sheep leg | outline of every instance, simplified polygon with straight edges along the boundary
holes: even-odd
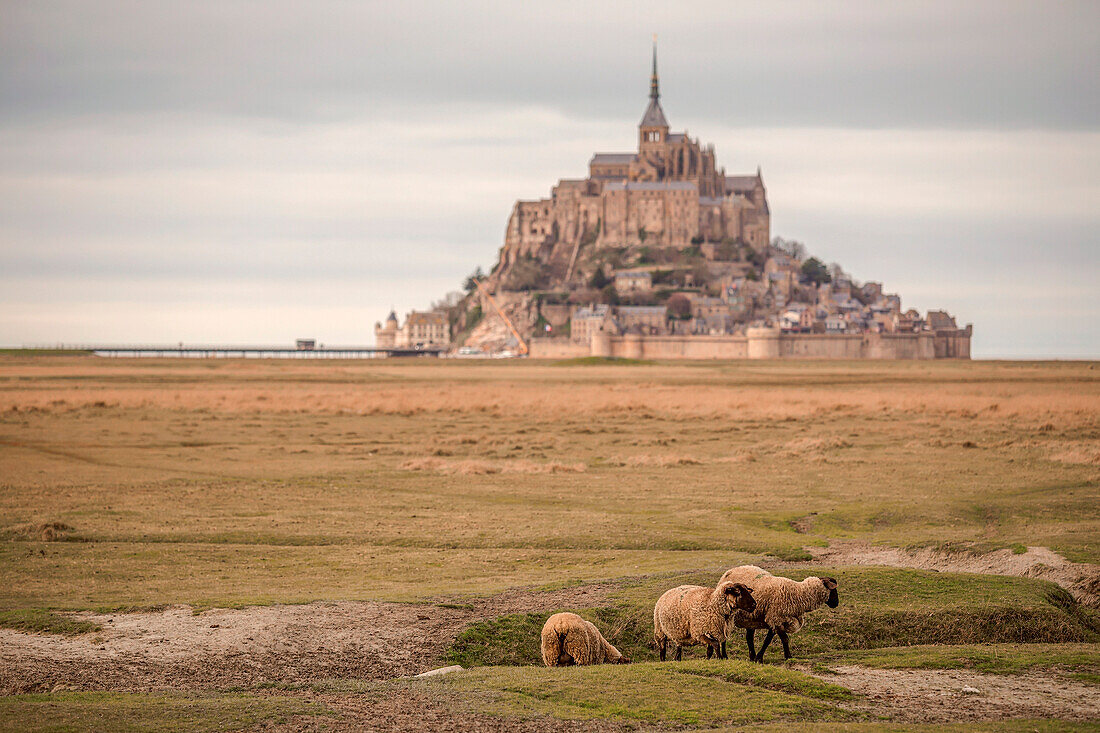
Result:
[[[774,630],[769,628],[756,659],[756,662],[763,663],[764,655],[767,648],[775,634]]]
[[[682,661],[682,646],[677,643],[674,656],[675,661]]]
[[[789,647],[788,635],[785,631],[779,630],[777,633],[782,643],[785,659],[790,659],[792,656],[790,652]]]
[[[707,650],[706,659],[710,659],[713,657],[715,650],[713,646],[708,643],[707,646]]]
[[[755,661],[754,633],[754,629],[750,628],[746,630],[746,639],[750,654],[750,661]]]
[[[659,653],[661,662],[666,660],[667,639],[662,639],[659,643]]]
[[[726,641],[721,642],[721,658],[726,659],[728,658],[727,654]]]

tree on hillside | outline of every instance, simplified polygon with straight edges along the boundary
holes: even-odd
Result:
[[[691,315],[692,306],[691,301],[687,296],[682,293],[676,293],[671,296],[666,303],[669,316],[683,320],[689,318]]]
[[[463,293],[456,291],[449,292],[440,300],[433,302],[431,308],[433,310],[444,311],[453,308],[459,304],[463,298]]]
[[[811,257],[802,264],[802,275],[816,285],[831,282],[831,277],[827,266],[821,261],[815,257]]]
[[[599,266],[593,274],[589,281],[589,286],[594,289],[601,290],[607,286],[611,281],[604,272],[603,268]]]
[[[466,280],[464,284],[464,289],[466,292],[470,292],[476,289],[475,281],[479,281],[484,279],[485,275],[481,267],[479,265],[475,270]]]
[[[773,247],[783,252],[796,259],[801,260],[806,257],[807,251],[804,244],[795,240],[786,240],[780,237],[776,236],[771,243]]]

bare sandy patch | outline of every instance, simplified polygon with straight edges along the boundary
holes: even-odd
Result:
[[[586,471],[586,465],[580,462],[570,463],[551,461],[542,463],[528,460],[499,461],[495,462],[473,459],[454,461],[449,461],[437,458],[420,458],[407,460],[401,464],[400,469],[412,471],[430,471],[446,474],[468,475],[511,474],[538,474],[581,473]]]
[[[658,467],[663,468],[694,465],[700,465],[704,462],[690,455],[648,454],[642,454],[627,457],[613,462],[613,465],[639,467]]]
[[[438,666],[442,651],[464,627],[477,620],[513,613],[599,605],[612,585],[599,583],[551,591],[515,590],[484,598],[414,604],[346,601],[209,610],[195,614],[190,606],[174,606],[161,611],[105,614],[82,612],[65,615],[99,624],[101,631],[75,636],[28,633],[0,627],[0,694],[17,694],[71,689],[136,691],[248,687],[266,683],[300,683],[329,678],[381,680],[418,674]]]
[[[1051,460],[1073,464],[1100,465],[1100,442],[1090,441],[1077,444],[1063,444],[1062,448],[1051,454]]]
[[[848,688],[867,699],[858,707],[902,722],[943,723],[967,720],[998,720],[1028,718],[1049,718],[1080,721],[1100,719],[1100,687],[1055,677],[1048,674],[994,675],[958,670],[883,670],[854,666],[834,667],[834,674],[817,675],[828,681]]]

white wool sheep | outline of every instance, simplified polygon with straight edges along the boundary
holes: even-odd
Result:
[[[675,658],[678,662],[682,657],[682,647],[706,644],[708,658],[717,653],[720,658],[725,658],[725,652],[721,645],[726,638],[730,619],[737,610],[752,612],[755,608],[754,598],[746,585],[734,582],[721,582],[714,588],[690,585],[683,585],[665,592],[656,603],[654,610],[654,639],[663,662],[666,658],[666,651],[669,640],[675,647]]]
[[[837,581],[833,578],[809,577],[800,582],[774,575],[756,566],[748,565],[729,569],[722,577],[722,581],[741,583],[751,588],[757,606],[753,612],[739,612],[733,616],[733,623],[737,627],[746,629],[746,639],[750,653],[750,660],[762,663],[765,651],[774,636],[778,634],[783,646],[785,658],[791,659],[788,635],[795,633],[804,626],[803,615],[818,608],[823,604],[833,608],[838,607]],[[754,647],[754,633],[756,629],[767,629],[766,636],[758,654]]]
[[[607,663],[623,664],[631,662],[605,639],[595,626],[574,613],[564,612],[549,616],[541,632],[541,650],[544,663],[549,666],[589,665]]]

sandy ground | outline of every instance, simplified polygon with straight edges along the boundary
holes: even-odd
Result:
[[[866,698],[857,707],[901,721],[939,723],[973,720],[997,720],[1017,718],[1056,718],[1079,721],[1100,720],[1100,687],[1063,679],[1050,675],[991,675],[959,670],[883,670],[852,666],[834,667],[835,674],[820,675],[823,679],[844,686]]]
[[[158,689],[247,687],[269,682],[298,683],[326,678],[385,679],[417,674],[435,667],[443,648],[471,621],[512,613],[557,608],[568,605],[597,605],[607,586],[598,584],[552,592],[513,591],[471,603],[472,608],[449,608],[432,603],[320,602],[303,605],[279,605],[233,609],[213,609],[197,614],[184,605],[157,612],[102,615],[90,613],[73,614],[74,618],[92,621],[103,627],[101,632],[72,637],[0,629],[0,694],[43,692],[62,689],[144,691]]]

